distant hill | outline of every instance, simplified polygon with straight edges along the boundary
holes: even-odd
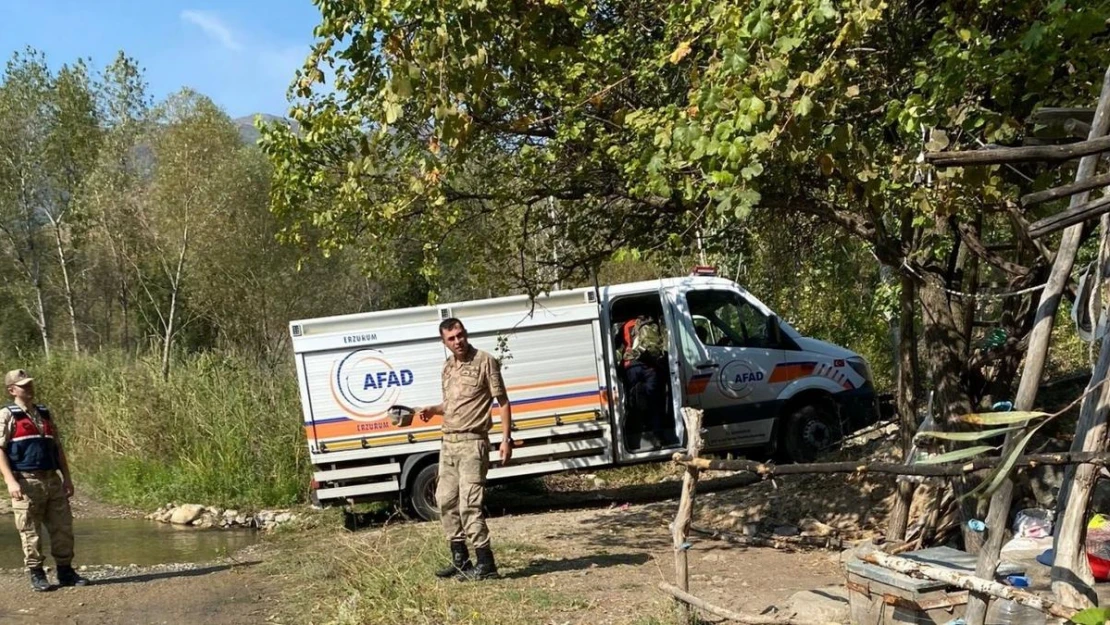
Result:
[[[267,123],[274,122],[283,123],[291,127],[295,132],[299,131],[299,125],[296,121],[270,114],[261,113],[253,115],[249,115],[234,119],[233,122],[238,128],[241,138],[245,143],[254,144],[260,139],[260,132],[255,128],[254,124],[255,116],[260,117]]]

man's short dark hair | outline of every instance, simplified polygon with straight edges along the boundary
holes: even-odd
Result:
[[[441,337],[446,332],[458,327],[462,328],[465,333],[465,327],[460,319],[451,317],[453,318],[448,318],[441,322],[439,326],[439,330]]]

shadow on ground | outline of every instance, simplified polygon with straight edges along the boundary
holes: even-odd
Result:
[[[90,585],[100,586],[122,584],[143,583],[166,579],[198,577],[233,569],[254,566],[256,562],[246,562],[242,563],[214,565],[178,571],[169,571],[154,573],[146,573],[116,577],[96,579],[91,581]]]
[[[557,559],[542,559],[534,560],[524,567],[502,575],[503,578],[512,579],[525,578],[543,574],[627,565],[641,565],[651,560],[651,555],[644,553],[637,553],[633,554],[612,554],[592,555],[573,558]]]

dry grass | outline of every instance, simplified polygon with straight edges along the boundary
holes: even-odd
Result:
[[[562,623],[558,615],[583,609],[583,602],[552,589],[538,587],[523,580],[506,579],[476,582],[437,579],[432,572],[447,562],[448,554],[438,526],[406,524],[353,533],[335,529],[336,523],[321,522],[318,528],[277,538],[282,542],[281,555],[270,565],[274,572],[293,576],[287,607],[299,622],[319,625],[428,624],[465,624],[469,625]],[[523,567],[541,550],[531,545],[501,541],[495,546],[499,568],[504,572]]]

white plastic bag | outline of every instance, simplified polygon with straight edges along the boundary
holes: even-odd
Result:
[[[1054,512],[1047,510],[1030,508],[1021,510],[1017,514],[1013,529],[1015,538],[1041,538],[1052,536]]]

